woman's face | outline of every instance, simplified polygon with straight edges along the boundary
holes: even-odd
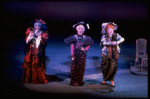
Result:
[[[35,31],[36,30],[40,30],[41,28],[41,24],[37,22],[37,23],[34,24]]]
[[[111,36],[113,33],[114,31],[110,26],[107,30],[108,35]]]
[[[78,35],[83,35],[84,31],[85,31],[85,27],[82,25],[78,25],[76,28]]]

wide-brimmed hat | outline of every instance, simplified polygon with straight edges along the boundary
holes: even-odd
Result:
[[[82,21],[80,22],[79,22],[73,25],[72,27],[75,28],[79,25],[83,25],[85,28],[86,29],[90,29],[89,23],[87,23],[83,21]]]
[[[105,34],[106,33],[106,29],[105,29],[109,23],[110,26],[111,25],[115,26],[114,27],[114,30],[117,30],[118,27],[117,24],[116,24],[113,22],[105,22],[107,23],[102,23],[102,32],[100,33]]]
[[[47,31],[47,27],[46,22],[45,22],[41,19],[38,20],[38,19],[35,20],[30,23],[33,24],[34,27],[34,23],[38,23],[37,22],[41,23],[41,30],[46,31]]]

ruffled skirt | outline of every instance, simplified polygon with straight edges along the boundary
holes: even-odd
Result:
[[[36,53],[36,49],[35,51],[31,51],[30,49],[30,51],[26,53],[23,63],[22,67],[23,69],[22,81],[29,83],[38,84],[44,84],[48,82],[48,81],[45,75],[45,58],[44,56],[40,58],[39,57]]]

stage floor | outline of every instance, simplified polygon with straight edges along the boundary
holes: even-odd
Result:
[[[4,54],[4,65],[5,63],[4,70],[4,96],[50,96],[61,97],[59,96],[68,97],[100,97],[129,98],[147,98],[148,96],[148,76],[144,76],[132,74],[130,71],[129,62],[134,62],[135,56],[135,44],[132,44],[124,42],[121,46],[121,52],[119,56],[118,65],[118,70],[114,80],[115,84],[115,88],[110,87],[110,82],[105,82],[108,84],[106,85],[101,85],[102,81],[103,81],[102,77],[101,66],[101,52],[102,48],[99,44],[99,41],[95,41],[95,44],[91,46],[87,53],[86,65],[85,69],[84,78],[85,85],[81,86],[82,87],[69,86],[70,80],[70,45],[63,42],[63,39],[51,39],[51,37],[48,41],[48,44],[46,48],[46,75],[53,79],[46,84],[33,84],[25,83],[21,82],[23,70],[22,68],[22,64],[24,57],[25,53],[24,52],[24,38],[19,38],[14,40],[13,40],[5,45]]]

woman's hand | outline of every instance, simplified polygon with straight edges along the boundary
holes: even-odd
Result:
[[[76,59],[75,58],[72,54],[71,59],[72,60]]]
[[[82,52],[83,51],[86,51],[84,47],[81,47]]]
[[[29,36],[30,38],[33,37],[34,33],[32,32],[30,32]]]

